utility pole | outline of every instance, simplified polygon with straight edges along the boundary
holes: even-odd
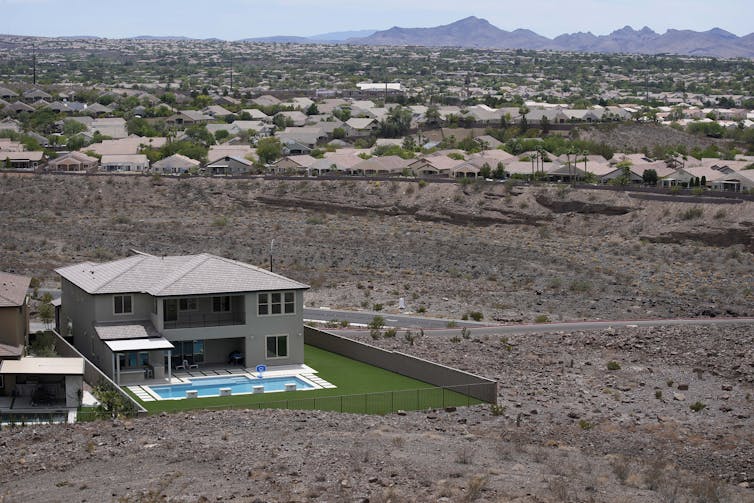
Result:
[[[36,42],[33,42],[33,85],[36,86],[37,77],[36,66]]]
[[[232,96],[233,90],[233,54],[231,51],[230,58],[230,93]]]
[[[273,270],[273,252],[275,239],[272,239],[270,245],[270,254],[269,258],[270,266],[270,272],[274,271]]]

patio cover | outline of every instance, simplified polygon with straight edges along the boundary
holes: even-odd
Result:
[[[105,344],[110,348],[113,353],[133,351],[141,351],[174,349],[173,344],[163,337],[157,338],[147,338],[137,339],[119,340],[105,341]]]
[[[33,357],[26,357],[19,360],[5,360],[0,363],[0,374],[6,374],[19,375],[23,374],[42,375],[84,375],[84,359],[75,357],[71,358],[65,358],[55,357],[51,358]]]

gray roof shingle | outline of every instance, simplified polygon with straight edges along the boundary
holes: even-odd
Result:
[[[241,262],[208,254],[160,257],[143,254],[139,254],[123,259],[100,264],[91,262],[87,262],[57,269],[57,273],[90,294],[104,294],[140,292],[159,297],[189,295],[201,295],[258,291],[308,289],[308,285],[303,284],[263,269]]]

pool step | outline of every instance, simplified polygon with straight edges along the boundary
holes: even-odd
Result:
[[[155,399],[140,386],[128,386],[127,389],[133,393],[138,398],[142,401],[145,402],[155,401]]]
[[[336,388],[336,386],[321,378],[316,375],[312,374],[302,374],[302,378],[303,377],[309,380],[315,384],[325,389],[329,389]]]

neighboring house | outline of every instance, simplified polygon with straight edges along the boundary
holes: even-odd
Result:
[[[723,174],[711,184],[713,190],[739,192],[754,191],[754,171],[749,170],[730,173],[732,174]]]
[[[109,137],[113,139],[120,139],[128,137],[127,122],[121,118],[103,118],[101,119],[95,119],[89,127],[92,133],[99,132],[101,135]]]
[[[322,128],[316,127],[289,127],[283,131],[275,134],[283,144],[288,141],[293,141],[303,145],[305,145],[311,149],[315,148],[317,144],[326,139],[327,135]]]
[[[217,119],[223,119],[234,114],[230,111],[219,105],[211,105],[202,110],[203,114]]]
[[[108,172],[132,172],[139,173],[149,171],[149,161],[146,155],[142,154],[127,154],[125,155],[103,155],[100,161],[100,170]]]
[[[188,173],[194,168],[199,168],[200,162],[180,154],[174,154],[166,158],[156,162],[152,166],[152,171],[155,173],[170,175],[178,175]]]
[[[380,126],[378,120],[371,118],[352,118],[345,122],[347,129],[347,136],[352,137],[368,137],[377,131]]]
[[[250,120],[267,122],[268,123],[272,121],[272,117],[267,115],[259,109],[245,109],[241,111],[247,113],[252,118]]]
[[[96,170],[99,162],[97,158],[92,157],[80,152],[71,152],[57,158],[49,160],[47,164],[47,170],[50,171],[77,172],[84,172]]]
[[[25,102],[31,103],[40,100],[52,101],[53,97],[51,95],[39,89],[32,89],[23,93],[23,98]]]
[[[356,164],[350,169],[354,174],[373,175],[400,175],[411,161],[405,160],[398,156],[384,156],[382,157],[371,157]]]
[[[0,272],[0,415],[22,414],[27,418],[36,414],[40,414],[47,417],[51,414],[61,414],[61,420],[68,420],[75,417],[75,412],[80,405],[83,388],[84,360],[80,358],[57,358],[24,356],[26,347],[29,342],[29,306],[27,293],[31,278]]]
[[[24,112],[34,113],[35,109],[29,105],[24,103],[20,101],[15,102],[10,104],[3,107],[2,111],[6,114],[18,114]]]
[[[281,103],[281,101],[273,96],[269,95],[263,95],[253,99],[251,102],[259,106],[265,107],[269,107],[277,105]]]
[[[249,173],[253,167],[253,163],[241,157],[229,156],[224,156],[213,161],[206,165],[205,169],[207,174],[215,176],[220,175],[226,176],[231,175],[244,175]]]
[[[6,100],[7,101],[14,100],[18,98],[18,94],[8,88],[0,87],[0,99]]]
[[[166,123],[170,125],[185,126],[207,123],[213,119],[212,117],[206,115],[199,111],[189,110],[183,110],[167,118]]]
[[[281,135],[280,140],[283,146],[283,151],[284,155],[288,156],[293,155],[310,155],[313,148],[308,145],[303,144],[293,139],[282,136]]]
[[[306,125],[307,119],[306,115],[300,111],[284,111],[278,113],[275,117],[281,116],[285,118],[286,122],[290,122],[294,127],[302,127]]]
[[[44,152],[40,151],[0,151],[0,168],[9,165],[11,169],[26,169],[31,170],[36,169],[44,163]]]
[[[309,168],[318,160],[309,155],[293,155],[291,156],[287,156],[282,158],[273,164],[272,169],[275,174],[307,174]]]
[[[303,295],[308,286],[252,265],[208,254],[158,257],[142,253],[108,263],[83,263],[57,269],[62,279],[61,323],[65,336],[73,339],[74,346],[117,383],[169,379],[173,368],[185,362],[192,365],[227,364],[231,353],[242,352],[247,367],[253,368],[258,364],[275,366],[304,363],[303,314]]]
[[[408,166],[415,176],[439,176],[450,177],[453,170],[465,162],[462,160],[457,160],[444,155],[432,155],[412,161]]]

